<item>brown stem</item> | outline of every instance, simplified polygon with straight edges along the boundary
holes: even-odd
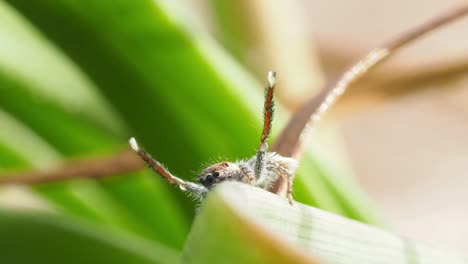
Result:
[[[299,159],[303,156],[304,147],[307,143],[310,137],[309,133],[316,125],[321,118],[346,90],[349,86],[362,78],[369,71],[396,53],[396,51],[431,31],[436,29],[465,15],[468,13],[468,5],[463,5],[439,16],[419,26],[409,30],[391,40],[381,47],[372,51],[342,74],[339,79],[326,85],[318,95],[310,99],[295,113],[274,144],[272,150],[282,155]]]
[[[39,184],[66,180],[80,178],[100,178],[120,174],[136,171],[145,167],[145,164],[135,152],[130,149],[126,149],[126,150],[108,157],[93,158],[81,160],[71,161],[55,169],[46,171],[33,171],[19,172],[8,175],[2,175],[0,178],[0,184],[21,184],[26,185]]]

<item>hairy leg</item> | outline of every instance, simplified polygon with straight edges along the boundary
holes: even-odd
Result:
[[[129,142],[132,148],[149,166],[151,168],[158,174],[164,178],[172,184],[179,186],[180,189],[187,191],[200,198],[204,198],[208,192],[207,188],[201,185],[183,180],[175,176],[166,169],[163,165],[153,158],[152,159],[151,155],[144,150],[139,147],[135,139],[136,138],[130,138]]]
[[[265,168],[265,157],[267,150],[268,152],[268,147],[267,140],[271,132],[272,124],[274,109],[274,103],[273,96],[274,88],[276,80],[276,72],[268,72],[268,85],[265,91],[264,114],[264,121],[263,128],[260,145],[256,155],[256,158],[254,168],[254,172],[257,179],[261,177]]]

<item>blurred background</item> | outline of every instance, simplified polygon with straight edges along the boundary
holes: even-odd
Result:
[[[246,158],[254,154],[261,127],[262,90],[266,72],[272,69],[278,72],[276,136],[288,118],[308,97],[315,95],[326,81],[338,76],[344,69],[367,52],[401,32],[466,1],[421,1],[294,1],[141,1],[137,3],[128,0],[89,2],[43,0],[32,3],[25,0],[0,1],[0,176],[24,170],[47,171],[71,160],[112,155],[124,149],[129,136],[136,136],[149,151],[172,171],[183,178],[192,179],[206,165],[219,160]],[[412,239],[430,241],[447,248],[468,251],[468,191],[468,77],[468,19],[462,19],[417,41],[351,88],[318,128],[295,183],[295,196],[298,201],[367,223],[385,227]],[[78,180],[29,186],[0,186],[0,220],[4,237],[24,228],[13,212],[18,210],[41,212],[82,222],[87,228],[105,227],[108,233],[127,234],[152,241],[172,254],[182,249],[195,209],[193,201],[145,170],[97,180]]]

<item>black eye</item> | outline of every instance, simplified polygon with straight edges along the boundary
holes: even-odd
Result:
[[[213,176],[216,177],[217,177],[219,176],[219,172],[215,171],[214,173],[213,171]]]
[[[211,184],[214,180],[214,178],[212,174],[210,173],[206,175],[205,174],[205,179],[206,183]]]

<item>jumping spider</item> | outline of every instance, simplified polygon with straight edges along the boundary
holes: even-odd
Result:
[[[197,179],[198,184],[180,179],[169,172],[163,165],[153,158],[144,150],[139,147],[134,137],[129,140],[131,146],[138,154],[153,170],[171,183],[179,186],[182,190],[190,192],[201,200],[206,197],[207,193],[218,184],[225,181],[234,181],[241,182],[267,190],[271,191],[273,184],[281,178],[287,183],[285,194],[291,205],[293,201],[292,194],[292,183],[293,175],[298,163],[295,159],[287,157],[283,157],[276,153],[272,152],[268,152],[268,145],[266,141],[270,134],[274,109],[274,102],[273,95],[276,78],[276,72],[268,72],[268,84],[265,90],[264,115],[263,131],[261,135],[260,145],[255,156],[249,159],[235,162],[221,162],[208,167],[201,172]]]

